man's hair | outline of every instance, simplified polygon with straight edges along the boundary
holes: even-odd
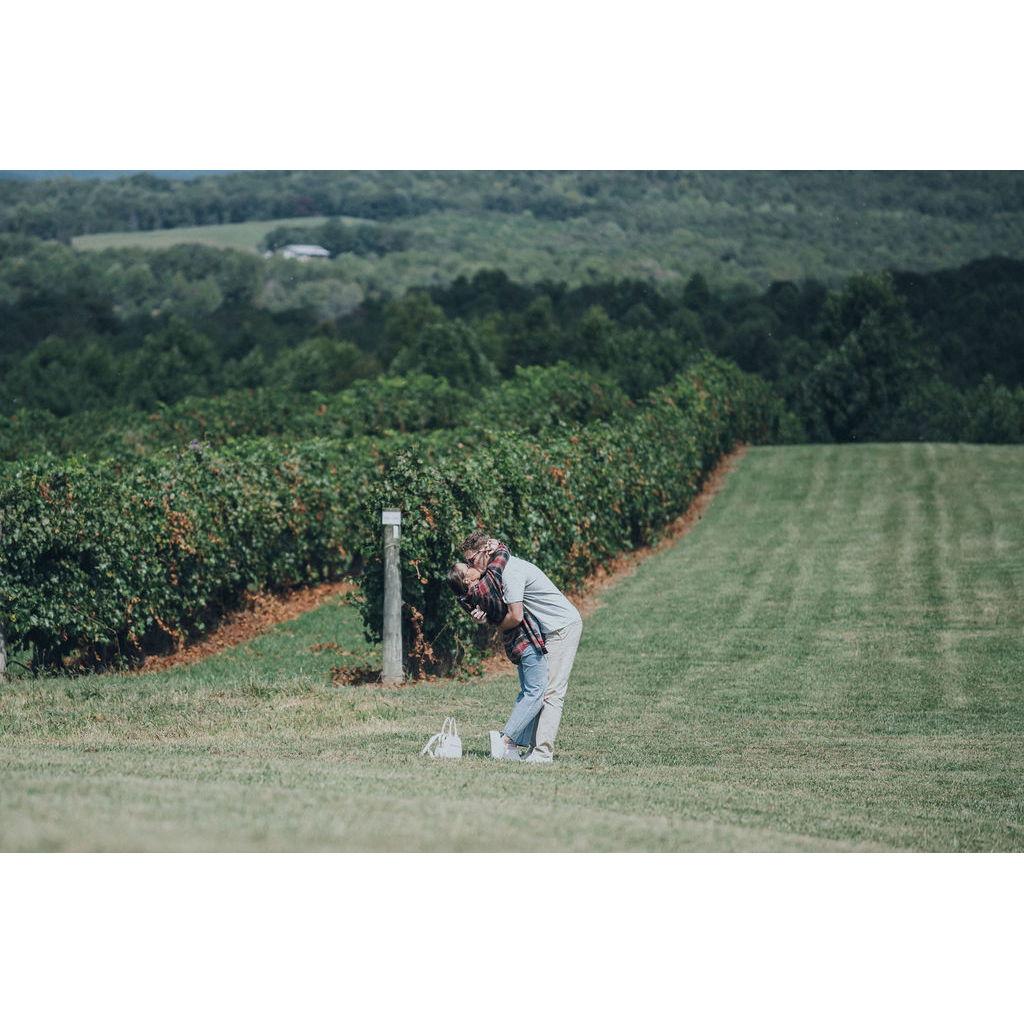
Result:
[[[461,543],[460,549],[463,554],[473,552],[484,546],[492,538],[485,530],[477,529],[470,533]]]
[[[453,567],[448,574],[447,579],[449,585],[456,596],[463,597],[468,591],[468,586],[461,571],[457,567]]]

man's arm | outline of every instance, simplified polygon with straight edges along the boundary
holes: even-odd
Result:
[[[504,600],[508,611],[502,623],[502,628],[507,629],[513,628],[522,622],[524,617],[525,576],[520,565],[516,562],[514,570],[507,566],[502,574],[501,587]]]

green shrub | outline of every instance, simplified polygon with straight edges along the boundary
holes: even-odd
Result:
[[[965,403],[969,411],[969,423],[963,439],[975,443],[1018,444],[1024,442],[1024,388],[1020,387],[1013,390],[997,383],[991,375],[987,375],[977,387],[969,391],[965,397]]]
[[[479,327],[458,320],[428,325],[400,350],[391,362],[391,372],[395,374],[423,371],[449,380],[453,386],[468,389],[483,388],[494,385],[499,381],[498,371],[486,352]]]
[[[302,393],[282,387],[231,391],[213,398],[190,398],[146,412],[121,408],[90,410],[61,419],[44,410],[23,409],[9,417],[0,418],[0,459],[15,459],[37,454],[91,453],[100,456],[138,456],[197,440],[219,446],[238,438],[263,436],[296,439],[318,437],[351,438],[390,431],[420,431],[453,426],[460,420],[467,396],[441,379],[415,373],[403,378],[383,377],[358,381],[333,396],[316,391]]]
[[[350,546],[360,497],[378,471],[379,450],[375,445],[317,440],[285,445],[260,439],[238,442],[217,452],[197,446],[174,453],[128,461],[42,458],[7,466],[0,477],[0,626],[11,646],[33,645],[35,664],[60,669],[68,659],[80,664],[114,663],[200,632],[224,611],[238,605],[247,589],[274,588],[338,577],[354,564]]]
[[[295,440],[320,436],[346,439],[390,432],[419,432],[463,426],[513,426],[534,430],[560,422],[569,423],[604,418],[629,407],[629,401],[615,383],[560,363],[552,367],[522,367],[494,388],[475,395],[452,386],[445,378],[418,373],[358,380],[344,390],[330,395],[315,390],[303,393],[283,387],[231,391],[217,397],[188,399],[147,412],[119,408],[86,411],[61,418],[46,410],[26,408],[9,417],[0,417],[0,459],[12,460],[38,454],[66,455],[76,452],[127,458],[198,440],[219,446],[241,437],[268,436]]]
[[[519,367],[496,387],[480,393],[468,401],[459,418],[462,424],[478,429],[516,430],[534,432],[561,424],[577,424],[606,419],[626,412],[634,405],[619,386],[609,378],[572,367],[565,361],[548,367],[536,366]]]

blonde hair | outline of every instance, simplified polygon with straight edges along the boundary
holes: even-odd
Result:
[[[462,542],[460,549],[463,554],[475,551],[479,549],[492,539],[490,535],[483,529],[476,529],[469,534]]]

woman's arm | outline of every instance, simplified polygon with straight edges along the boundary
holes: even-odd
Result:
[[[478,582],[472,585],[464,599],[471,604],[470,614],[477,622],[482,623],[486,622],[496,627],[506,618],[506,608],[502,593],[500,582],[496,583],[492,574],[485,572]]]
[[[507,613],[499,627],[504,630],[512,629],[522,623],[524,615],[523,606],[523,602],[514,602],[509,604]]]

